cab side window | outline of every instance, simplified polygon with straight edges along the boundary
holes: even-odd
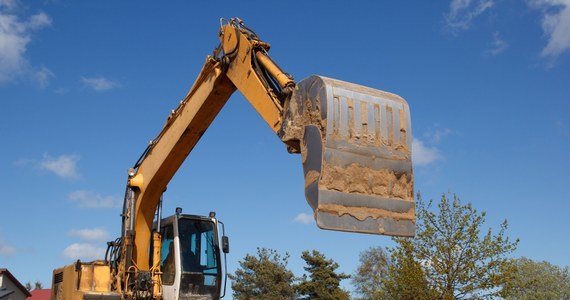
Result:
[[[161,232],[162,237],[161,256],[161,269],[163,273],[162,278],[162,283],[166,285],[171,285],[174,283],[175,275],[175,262],[174,239],[173,228],[172,224],[161,227]]]

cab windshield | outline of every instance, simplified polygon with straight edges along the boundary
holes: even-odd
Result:
[[[219,259],[218,255],[218,244],[216,232],[216,226],[213,221],[179,218],[179,232],[181,260],[181,268],[183,274],[192,274],[200,276],[203,280],[203,285],[215,287],[218,283],[219,273],[218,263]]]

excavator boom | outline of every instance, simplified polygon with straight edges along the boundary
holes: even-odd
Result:
[[[151,231],[156,209],[163,193],[166,189],[167,185],[219,112],[235,90],[235,87],[222,71],[218,63],[213,58],[208,58],[194,85],[177,109],[172,112],[159,135],[152,141],[140,162],[135,165],[136,173],[129,180],[128,186],[135,190],[132,201],[134,208],[132,217],[134,224],[133,229],[136,233],[132,255],[138,266],[145,269],[149,269],[148,248],[150,243]],[[130,218],[124,221],[130,223]]]
[[[134,263],[124,260],[122,269],[126,271],[136,265],[137,269],[148,270],[152,223],[161,193],[234,91],[238,89],[287,147],[289,152],[301,154],[305,179],[305,194],[318,226],[323,229],[398,236],[413,236],[414,232],[413,176],[411,162],[411,129],[409,108],[405,100],[396,95],[363,86],[319,76],[313,76],[297,83],[268,56],[269,44],[263,41],[239,19],[235,18],[222,25],[219,33],[220,45],[208,59],[200,74],[186,97],[168,118],[164,127],[135,168],[135,172],[128,182],[133,192],[133,213],[125,223],[133,222],[134,226],[125,232],[124,257],[132,259]]]
[[[77,263],[54,271],[52,299],[166,299],[173,300],[218,298],[220,294],[219,244],[217,240],[217,223],[214,212],[208,217],[178,215],[166,219],[174,231],[169,231],[160,225],[160,206],[162,194],[172,178],[234,91],[239,90],[285,145],[289,153],[300,153],[304,171],[306,200],[313,210],[316,223],[320,228],[340,231],[399,236],[413,236],[415,231],[415,216],[413,196],[413,174],[411,160],[412,139],[409,107],[405,100],[394,94],[322,76],[312,76],[297,83],[268,56],[270,45],[262,40],[237,17],[228,21],[223,19],[219,33],[220,44],[207,59],[201,71],[187,95],[170,115],[160,133],[149,145],[135,166],[130,170],[123,210],[121,238],[108,244],[114,259],[89,263]],[[206,273],[205,269],[182,268],[180,264],[207,247],[212,248],[201,256],[215,266],[215,273]],[[191,254],[182,253],[188,236],[178,222],[184,218],[188,219],[185,224],[195,224],[193,247],[196,251]],[[175,254],[176,277],[168,277],[172,285],[167,289],[163,285],[164,276],[171,274],[163,270],[166,252]],[[197,243],[198,235],[207,234],[211,237],[204,239],[203,248]],[[230,247],[224,235],[223,249],[226,254]],[[207,285],[204,277],[217,278]]]

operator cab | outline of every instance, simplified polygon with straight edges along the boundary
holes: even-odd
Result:
[[[160,262],[162,272],[163,298],[177,300],[191,300],[198,299],[202,300],[217,299],[224,296],[219,294],[222,289],[222,281],[224,281],[224,294],[225,292],[225,281],[223,275],[221,255],[229,252],[228,237],[222,236],[220,240],[219,230],[220,226],[223,234],[223,224],[215,218],[215,213],[210,213],[210,217],[181,214],[181,210],[177,209],[177,214],[161,220],[160,225],[160,231],[162,238]]]

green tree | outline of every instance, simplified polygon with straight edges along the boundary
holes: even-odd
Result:
[[[43,289],[43,285],[40,281],[36,281],[34,284],[34,290],[39,290]]]
[[[386,298],[384,283],[388,278],[389,266],[392,264],[390,256],[382,247],[372,247],[360,253],[359,259],[360,263],[355,273],[351,278],[352,283],[357,293],[363,297],[359,299],[381,299]]]
[[[257,256],[247,255],[244,260],[239,262],[240,267],[233,275],[229,274],[230,279],[232,279],[233,298],[238,299],[249,299],[253,300],[260,299],[285,299],[289,300],[295,297],[294,284],[294,275],[287,267],[289,255],[282,256],[275,250],[263,248],[257,248]]]
[[[27,282],[25,285],[25,287],[28,291],[35,290],[39,290],[43,289],[43,284],[39,280],[34,283],[33,288],[31,282]]]
[[[415,238],[395,238],[396,246],[389,250],[394,263],[389,269],[389,277],[384,283],[390,298],[405,299],[489,299],[507,295],[508,289],[505,288],[514,275],[514,266],[507,256],[517,248],[518,240],[513,242],[505,235],[508,226],[506,219],[500,226],[500,230],[494,235],[490,227],[485,234],[481,234],[481,228],[485,221],[485,212],[480,213],[469,204],[463,204],[455,194],[449,199],[447,195],[443,194],[439,203],[437,212],[431,212],[432,200],[425,204],[419,194],[416,203],[417,225]]]
[[[430,286],[424,267],[418,258],[411,239],[402,239],[398,241],[398,246],[389,250],[392,257],[392,263],[388,268],[388,272],[387,277],[382,280],[382,285],[384,289],[380,294],[381,297],[375,299],[414,300],[419,300],[438,299],[436,292]]]
[[[327,258],[317,250],[313,250],[312,252],[306,251],[302,252],[302,259],[306,262],[307,266],[303,268],[309,273],[309,278],[304,274],[300,282],[296,287],[297,293],[301,299],[322,299],[327,300],[346,299],[350,299],[349,293],[346,291],[340,288],[340,281],[351,277],[349,275],[342,273],[337,273],[336,270],[339,266],[334,260]]]
[[[566,300],[570,299],[570,276],[568,267],[560,267],[545,261],[539,262],[523,257],[515,260],[516,272],[513,280],[506,286],[511,290],[511,294],[506,298],[514,300],[548,299],[557,300]]]

